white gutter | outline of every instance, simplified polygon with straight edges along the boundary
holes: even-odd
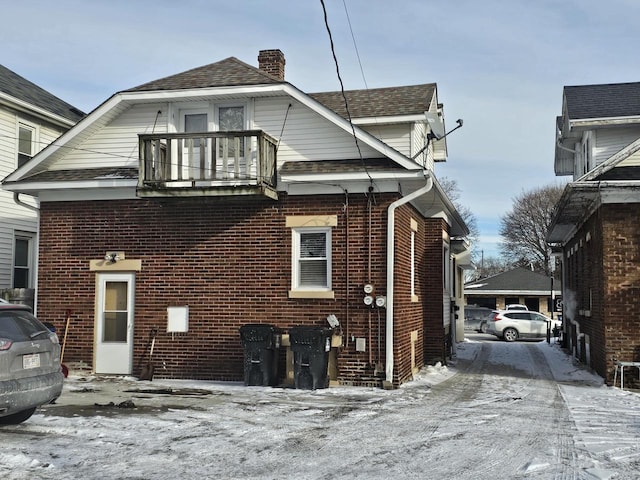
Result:
[[[394,258],[395,250],[394,246],[395,238],[395,209],[429,192],[433,186],[433,180],[430,174],[426,174],[427,183],[422,187],[411,193],[390,204],[388,208],[387,239],[387,274],[386,297],[386,362],[385,367],[386,381],[387,385],[391,385],[393,381],[394,357],[393,353],[394,341],[394,308],[393,288],[394,284]]]
[[[34,206],[24,202],[19,198],[20,194],[19,192],[14,192],[13,198],[15,203],[23,207],[33,211],[39,214],[40,209],[36,206]]]

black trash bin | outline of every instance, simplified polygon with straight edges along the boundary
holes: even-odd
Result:
[[[329,384],[328,370],[329,356],[331,345],[331,330],[323,327],[295,326],[289,330],[290,348],[294,355],[294,386],[298,389],[309,389],[314,390],[320,388],[327,388]]]
[[[240,334],[244,349],[244,383],[248,386],[275,386],[278,382],[278,357],[280,342],[280,329],[268,324],[248,324],[240,327]]]

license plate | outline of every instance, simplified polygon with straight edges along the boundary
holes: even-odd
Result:
[[[23,357],[23,369],[29,369],[36,368],[40,367],[40,354],[36,353],[35,354],[25,355]]]

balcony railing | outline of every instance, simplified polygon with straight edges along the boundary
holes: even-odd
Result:
[[[180,191],[188,195],[203,194],[204,189],[210,194],[250,194],[260,191],[271,196],[275,195],[276,177],[276,140],[261,130],[245,131],[149,134],[139,134],[140,169],[138,190],[141,195],[161,195],[171,189],[173,194]]]

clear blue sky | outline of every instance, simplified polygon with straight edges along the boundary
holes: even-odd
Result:
[[[477,218],[481,236],[479,248],[486,257],[498,254],[499,218],[511,209],[513,198],[524,191],[568,178],[553,176],[554,118],[561,113],[562,87],[568,85],[640,81],[637,49],[640,44],[640,2],[633,0],[453,0],[325,0],[341,74],[347,90],[437,82],[439,99],[443,103],[448,130],[456,126],[455,119],[462,118],[465,125],[447,138],[449,151],[448,163],[436,165],[436,174],[457,180],[462,193],[459,201],[470,208]],[[306,93],[340,89],[319,0],[249,0],[232,2],[213,0],[26,0],[3,3],[0,63],[88,113],[116,91],[232,56],[256,66],[258,50],[280,48],[286,56],[286,79]],[[347,11],[357,46],[358,58],[347,18]]]

